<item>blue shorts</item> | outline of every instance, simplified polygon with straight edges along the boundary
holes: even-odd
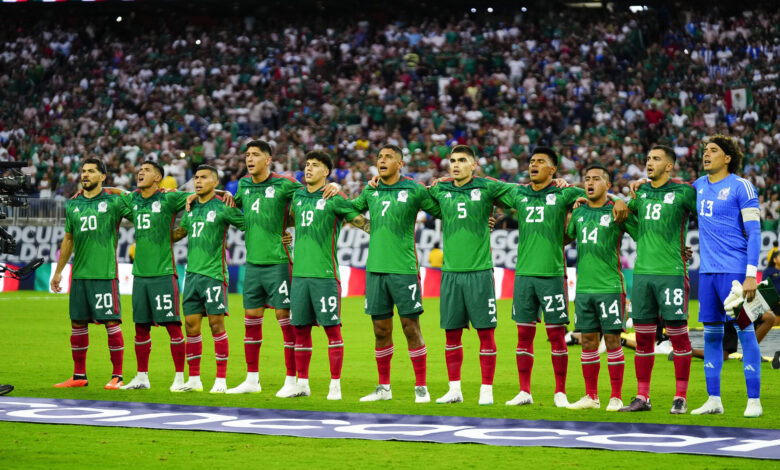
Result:
[[[729,319],[726,314],[724,308],[723,303],[730,292],[732,287],[732,281],[736,280],[741,283],[745,280],[745,273],[700,273],[699,278],[699,322],[706,323],[725,322]]]

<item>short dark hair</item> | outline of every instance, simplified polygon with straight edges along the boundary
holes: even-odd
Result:
[[[651,152],[653,150],[662,150],[665,154],[668,159],[670,159],[673,164],[676,163],[676,155],[673,149],[669,146],[661,144],[656,144],[651,148]]]
[[[259,148],[261,152],[271,156],[273,155],[272,149],[270,145],[266,142],[262,140],[250,140],[246,145],[247,151],[251,147],[255,147]]]
[[[205,164],[200,164],[196,169],[196,173],[201,170],[207,170],[213,173],[216,178],[219,179],[219,173],[217,168],[211,165]]]
[[[326,152],[322,151],[314,150],[316,151],[311,151],[306,154],[305,157],[306,160],[316,160],[320,162],[325,165],[328,169],[330,174],[333,168],[333,163],[331,158]]]
[[[452,149],[450,153],[451,155],[455,153],[464,153],[468,155],[473,159],[471,160],[476,160],[476,153],[472,147],[467,145],[457,145],[452,148]]]
[[[611,175],[607,167],[599,163],[593,163],[587,167],[585,173],[587,174],[590,170],[597,169],[601,170],[606,176],[608,182],[611,182]]]
[[[82,169],[85,164],[95,164],[98,170],[102,174],[106,176],[107,172],[105,165],[103,161],[99,159],[94,157],[90,157],[83,160],[81,166]]]
[[[555,150],[549,147],[542,146],[538,146],[532,151],[531,156],[535,154],[543,154],[549,157],[552,162],[553,166],[558,166],[558,156]]]
[[[146,160],[141,163],[141,166],[145,164],[151,165],[152,166],[158,171],[160,175],[164,177],[165,173],[163,168],[160,164],[155,161],[151,160]]]
[[[380,153],[382,151],[380,150],[388,149],[392,151],[400,157],[403,158],[403,153],[402,149],[398,146],[393,144],[385,144],[379,148]]]
[[[720,147],[726,155],[730,156],[731,160],[728,164],[728,169],[729,173],[736,173],[741,169],[744,156],[737,143],[733,138],[720,134],[716,134],[709,138],[708,143],[714,143]]]

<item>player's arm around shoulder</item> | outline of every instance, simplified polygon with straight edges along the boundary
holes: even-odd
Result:
[[[334,211],[338,216],[342,217],[352,225],[363,230],[367,233],[370,233],[370,220],[363,215],[359,213],[353,205],[352,201],[348,200],[344,194],[340,193],[331,199],[333,205]]]

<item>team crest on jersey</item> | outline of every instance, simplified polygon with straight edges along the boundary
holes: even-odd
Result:
[[[216,218],[216,212],[212,210],[207,213],[206,220],[208,222],[214,222]]]
[[[152,212],[155,213],[159,213],[161,210],[161,205],[160,201],[154,201],[152,205]]]
[[[326,205],[326,200],[322,199],[321,199],[317,201],[316,206],[315,208],[318,210],[324,210]]]
[[[557,199],[555,194],[548,194],[546,197],[546,205],[555,205],[556,203],[556,199]]]
[[[608,227],[610,224],[611,219],[611,215],[609,214],[604,214],[603,216],[602,214],[600,221],[600,225],[603,226]]]
[[[98,212],[100,212],[102,213],[107,211],[107,202],[105,201],[101,201],[98,206]]]
[[[271,186],[268,186],[265,190],[265,197],[268,198],[274,198],[275,194],[275,187]]]
[[[730,193],[730,187],[726,187],[720,191],[717,197],[718,200],[727,200]]]
[[[474,201],[480,201],[481,197],[481,193],[480,189],[476,188],[471,191],[471,200]]]
[[[397,200],[400,202],[407,202],[408,196],[408,192],[405,190],[403,190],[398,193]]]
[[[664,194],[664,203],[669,204],[673,204],[675,199],[675,193],[671,192]]]

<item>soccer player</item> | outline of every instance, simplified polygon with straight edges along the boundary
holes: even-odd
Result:
[[[440,207],[442,222],[444,260],[441,285],[440,310],[440,325],[446,334],[445,354],[449,381],[449,390],[436,403],[455,403],[463,401],[461,385],[461,370],[463,361],[462,332],[470,323],[477,331],[480,342],[480,359],[482,378],[479,400],[480,405],[493,405],[493,383],[497,353],[494,332],[497,325],[496,303],[488,221],[495,201],[509,192],[514,185],[490,178],[473,176],[477,157],[471,146],[457,145],[452,150],[449,158],[451,178],[441,180],[430,188],[430,194]]]
[[[189,193],[172,191],[164,192],[159,189],[159,184],[164,176],[164,169],[157,163],[151,160],[142,162],[137,172],[137,191],[123,193],[122,197],[132,216],[135,230],[136,254],[133,264],[133,289],[132,294],[133,318],[135,325],[135,348],[137,363],[137,376],[121,389],[150,389],[148,373],[149,359],[152,347],[150,331],[152,325],[165,327],[170,337],[170,348],[175,370],[174,379],[171,390],[184,384],[185,342],[181,326],[178,280],[172,246],[179,239],[174,237],[173,228],[177,213],[184,208]]]
[[[235,200],[238,207],[243,208],[246,236],[247,262],[243,290],[245,333],[244,344],[247,372],[246,380],[236,387],[229,389],[227,393],[257,393],[261,391],[259,379],[259,352],[263,338],[262,329],[265,307],[274,308],[276,317],[283,334],[286,375],[284,385],[276,394],[281,397],[288,394],[296,386],[296,372],[294,346],[295,342],[294,330],[290,322],[290,278],[292,268],[290,254],[281,241],[286,226],[293,224],[288,218],[293,193],[302,187],[298,180],[270,172],[272,149],[266,141],[252,140],[246,144],[245,159],[248,175],[239,180]],[[336,185],[326,185],[323,196],[326,200],[338,191]]]
[[[228,313],[228,280],[225,254],[225,236],[230,224],[244,231],[243,215],[239,209],[227,207],[214,192],[219,181],[217,169],[208,165],[199,165],[193,178],[197,199],[186,216],[182,218],[180,229],[186,231],[188,239],[188,254],[182,306],[187,334],[186,355],[189,368],[189,378],[186,383],[172,387],[171,392],[203,391],[200,375],[200,366],[202,350],[201,326],[203,317],[207,315],[214,342],[217,370],[216,378],[210,393],[223,393],[227,391],[226,374],[229,351],[228,336],[225,330],[224,318]]]
[[[724,410],[721,400],[720,378],[723,361],[722,344],[726,315],[723,304],[731,290],[732,281],[742,282],[742,290],[746,300],[751,302],[757,289],[756,276],[761,242],[760,215],[756,189],[751,183],[735,174],[741,167],[743,155],[738,145],[732,138],[721,135],[714,135],[707,141],[702,158],[705,175],[695,181],[697,203],[701,262],[699,292],[700,310],[699,319],[705,326],[704,367],[708,398],[704,405],[692,411],[692,414],[722,414]],[[738,335],[743,351],[743,365],[748,397],[744,417],[759,417],[762,413],[760,398],[761,378],[760,374],[761,356],[753,325],[751,324],[743,329],[738,329]]]
[[[305,178],[306,186],[299,189],[294,193],[292,210],[295,223],[294,259],[290,297],[291,322],[295,330],[295,360],[297,379],[296,386],[279,396],[286,397],[310,396],[309,368],[312,352],[311,328],[315,325],[323,326],[329,342],[328,349],[331,377],[327,400],[341,400],[340,378],[343,361],[343,342],[341,334],[341,290],[338,263],[336,257],[336,245],[343,221],[346,220],[368,232],[370,228],[369,222],[355,210],[351,203],[341,194],[329,199],[323,199],[324,188],[333,165],[328,153],[313,150],[306,155]]]
[[[597,391],[600,362],[598,349],[600,340],[599,333],[603,333],[607,349],[608,366],[611,385],[611,396],[606,411],[618,411],[623,405],[621,398],[624,369],[624,358],[620,335],[625,325],[625,293],[619,253],[623,235],[627,230],[626,225],[615,223],[612,213],[613,203],[607,198],[607,188],[611,186],[609,171],[604,167],[595,163],[587,169],[584,179],[588,202],[572,211],[571,220],[566,228],[567,236],[577,240],[577,281],[575,304],[575,330],[582,333],[582,345],[581,360],[586,392],[584,397],[568,406],[569,409],[601,408]],[[627,224],[635,223],[635,217],[630,215]]]
[[[638,219],[635,237],[637,244],[637,255],[634,273],[631,316],[636,333],[635,370],[638,390],[635,399],[620,411],[649,411],[652,407],[649,396],[651,377],[655,359],[655,343],[659,319],[663,320],[673,348],[676,384],[676,389],[670,414],[683,414],[687,412],[687,394],[692,350],[687,328],[688,296],[689,288],[684,245],[687,231],[689,216],[695,212],[695,192],[692,186],[679,180],[671,178],[671,172],[674,168],[676,156],[671,148],[656,144],[648,153],[646,161],[646,171],[649,182],[644,182],[635,190],[635,197],[629,201],[629,207]]]
[[[83,387],[88,385],[86,370],[86,358],[89,341],[88,322],[102,323],[106,326],[110,356],[113,367],[112,377],[104,388],[115,390],[123,385],[122,374],[124,341],[121,330],[121,309],[117,278],[116,249],[118,226],[122,218],[131,216],[121,198],[103,191],[102,184],[106,177],[105,163],[96,158],[87,158],[82,163],[80,173],[83,193],[66,202],[66,216],[65,235],[60,248],[60,255],[55,272],[49,285],[54,292],[60,292],[61,273],[75,250],[75,255],[72,268],[69,309],[72,328],[71,345],[74,368],[74,376],[54,387]]]
[[[500,199],[502,203],[517,210],[519,214],[519,242],[517,256],[512,316],[518,327],[518,341],[516,354],[520,391],[507,405],[524,405],[533,403],[530,387],[534,356],[533,342],[542,309],[548,337],[551,343],[551,354],[555,380],[554,404],[558,407],[569,406],[565,389],[568,360],[568,353],[565,337],[565,325],[569,323],[567,292],[565,273],[564,240],[567,213],[579,197],[585,197],[586,193],[582,188],[570,187],[561,188],[554,184],[553,179],[557,170],[558,156],[552,148],[536,147],[529,161],[530,185],[519,185]],[[621,223],[625,220],[628,210],[625,203],[618,199],[612,208],[616,222]]]
[[[393,306],[397,308],[402,328],[407,340],[409,354],[415,375],[415,403],[431,402],[426,382],[426,367],[427,351],[420,328],[419,316],[423,313],[418,263],[415,246],[414,233],[415,220],[420,209],[435,215],[440,215],[439,208],[424,186],[407,177],[401,177],[400,171],[404,164],[401,149],[394,145],[384,145],[379,151],[376,163],[380,179],[377,187],[366,186],[362,192],[352,203],[358,212],[368,211],[372,222],[366,273],[366,313],[371,315],[375,338],[375,355],[379,378],[379,383],[374,392],[361,398],[361,401],[391,400],[392,396],[390,381],[391,360],[394,352],[393,339]]]

